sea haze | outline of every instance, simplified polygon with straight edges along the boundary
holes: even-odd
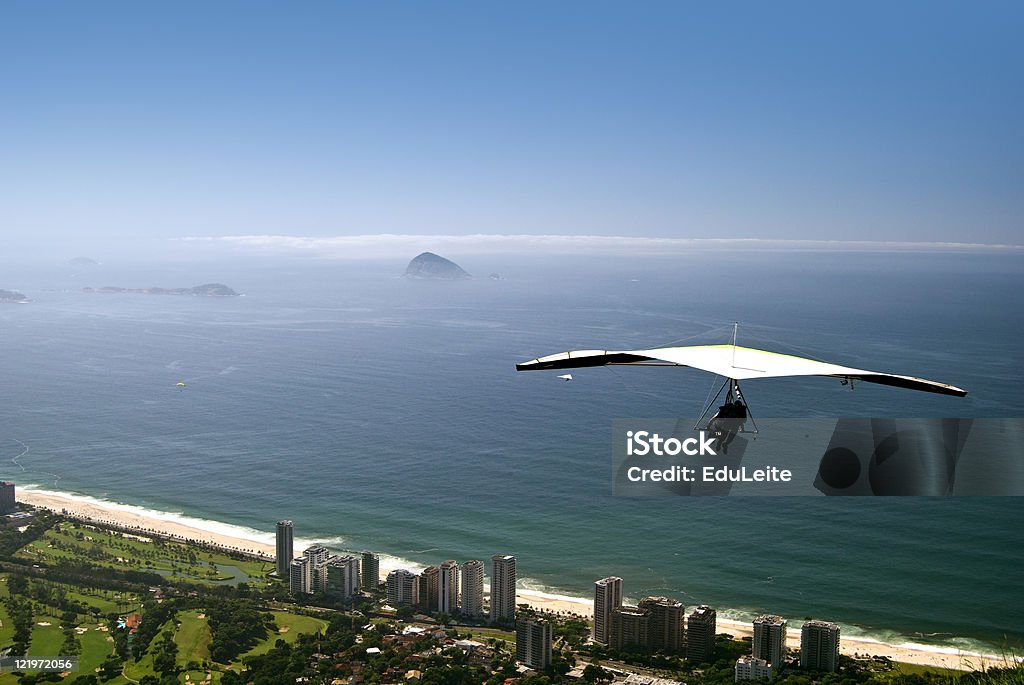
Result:
[[[612,498],[609,446],[613,419],[628,417],[683,417],[698,414],[716,379],[691,369],[581,369],[568,384],[549,373],[516,373],[515,362],[572,348],[625,348],[727,342],[739,320],[739,343],[952,383],[971,391],[964,400],[864,384],[852,392],[830,379],[760,381],[744,386],[753,411],[761,416],[1024,416],[1020,384],[1024,256],[998,253],[839,253],[809,252],[705,252],[681,258],[460,257],[457,261],[477,278],[456,283],[402,280],[405,261],[204,263],[200,266],[107,266],[8,271],[1,286],[24,291],[34,302],[0,307],[3,354],[0,398],[0,478],[267,531],[282,517],[294,520],[298,538],[331,540],[338,548],[376,550],[419,565],[516,553],[524,586],[587,597],[596,578],[619,574],[630,599],[660,593],[745,616],[766,612],[839,621],[846,633],[992,649],[1021,646],[1024,598],[1019,582],[1024,501],[1019,498]],[[82,286],[190,286],[218,280],[246,295],[228,299],[81,292]]]

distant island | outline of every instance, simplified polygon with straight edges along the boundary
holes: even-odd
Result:
[[[410,261],[404,274],[406,278],[448,280],[469,279],[471,275],[454,262],[431,252],[423,252]]]
[[[0,302],[9,303],[25,303],[31,301],[21,292],[0,289]]]
[[[210,283],[188,288],[163,288],[159,287],[141,288],[128,288],[108,286],[97,288],[85,287],[82,292],[95,293],[136,293],[158,295],[183,295],[205,297],[236,297],[240,294],[224,284]]]

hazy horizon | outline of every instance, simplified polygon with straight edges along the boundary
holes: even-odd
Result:
[[[322,236],[249,235],[227,236],[188,236],[180,238],[152,238],[118,242],[67,240],[46,248],[8,243],[0,259],[0,288],[17,288],[19,278],[36,270],[45,271],[55,268],[68,268],[86,275],[100,267],[123,269],[149,265],[163,265],[188,269],[190,265],[222,265],[227,270],[246,263],[254,265],[286,264],[297,260],[348,263],[360,261],[406,263],[421,252],[433,252],[460,262],[478,260],[490,265],[525,265],[540,259],[595,260],[620,259],[627,264],[638,260],[683,258],[703,255],[712,260],[723,254],[770,252],[913,254],[942,253],[1023,255],[1024,244],[991,244],[971,242],[920,242],[916,241],[725,238],[720,239],[654,238],[643,236],[545,235],[440,235],[384,234],[378,235]],[[485,277],[478,269],[474,276]]]

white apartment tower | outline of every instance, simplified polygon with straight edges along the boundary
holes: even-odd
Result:
[[[386,579],[387,597],[388,603],[392,605],[408,604],[414,605],[419,603],[419,578],[417,574],[404,569],[390,571]]]
[[[330,557],[330,554],[326,547],[318,544],[306,549],[303,553],[303,557],[310,560],[310,561],[314,566],[322,563]]]
[[[470,560],[463,563],[461,575],[461,599],[460,603],[462,613],[467,616],[482,616],[484,604],[483,598],[484,563],[479,560]]]
[[[516,558],[511,555],[496,554],[491,557],[492,565],[490,596],[490,609],[489,614],[491,621],[506,620],[514,620],[516,605]]]
[[[320,569],[330,557],[328,550],[320,545],[314,545],[304,551],[302,556],[293,560],[289,567],[289,588],[291,592],[309,594],[324,590],[324,583],[321,579]]]
[[[594,607],[593,611],[594,619],[593,641],[606,645],[610,644],[612,614],[614,610],[622,606],[622,579],[618,577],[607,577],[595,582]]]

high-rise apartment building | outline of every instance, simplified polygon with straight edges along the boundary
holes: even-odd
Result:
[[[311,574],[309,569],[310,563],[308,559],[304,557],[299,557],[292,560],[289,566],[289,590],[293,593],[309,593],[310,581]]]
[[[619,650],[630,645],[635,645],[646,647],[649,643],[649,633],[650,611],[635,606],[623,605],[612,611],[610,627],[609,646]]]
[[[400,569],[389,572],[386,580],[387,596],[388,603],[395,606],[406,604],[415,605],[419,603],[419,576],[405,569]]]
[[[762,615],[753,621],[753,632],[752,656],[766,661],[776,668],[781,667],[786,653],[786,634],[787,622],[781,617],[774,615]]]
[[[456,560],[447,560],[441,564],[439,570],[438,603],[436,608],[439,612],[451,614],[457,611],[459,607],[459,566]]]
[[[324,562],[330,557],[330,553],[327,548],[322,545],[316,544],[303,551],[303,557],[309,559],[312,564],[316,566]]]
[[[516,558],[511,555],[496,554],[491,557],[492,565],[490,592],[490,619],[493,621],[514,619],[516,607]]]
[[[801,668],[815,670],[837,672],[839,663],[840,628],[837,624],[818,620],[812,620],[804,623],[801,631],[800,664]]]
[[[479,560],[469,560],[462,565],[461,578],[461,594],[460,603],[461,611],[465,616],[477,617],[483,615],[484,599],[484,563]]]
[[[330,557],[329,551],[321,545],[315,545],[306,549],[301,557],[294,559],[289,566],[289,588],[291,592],[309,594],[325,590],[325,582],[319,570]]]
[[[639,602],[638,608],[649,612],[648,637],[647,648],[654,650],[660,650],[667,653],[680,653],[683,648],[685,609],[682,603],[667,597],[658,596],[645,598]]]
[[[527,619],[516,622],[516,646],[517,660],[527,666],[536,670],[544,670],[550,666],[552,654],[552,639],[551,626],[547,621],[539,619]]]
[[[276,534],[276,573],[279,577],[283,578],[288,576],[288,570],[294,556],[293,541],[293,525],[291,520],[282,520],[277,523]]]
[[[0,484],[0,514],[7,514],[16,511],[16,487],[13,482],[3,481]]]
[[[360,559],[351,555],[331,556],[318,567],[317,572],[319,583],[319,590],[336,599],[348,600],[358,594],[361,586],[360,579]]]
[[[601,644],[609,644],[610,636],[612,612],[622,605],[622,579],[618,577],[607,577],[595,582],[594,605],[593,611],[594,621],[593,640]]]
[[[324,592],[326,589],[326,580],[320,572],[323,564],[329,560],[331,556],[327,548],[318,544],[305,549],[302,556],[308,560],[307,568],[306,593]]]
[[[686,628],[686,659],[694,663],[706,663],[714,661],[715,636],[717,632],[716,617],[716,610],[706,605],[701,605],[694,609],[689,616]]]
[[[439,600],[439,581],[440,569],[436,566],[429,566],[421,572],[419,579],[419,605],[428,611],[434,611],[437,609]]]
[[[607,630],[606,644],[619,650],[633,645],[652,651],[656,650],[669,653],[681,653],[685,644],[685,609],[682,603],[670,598],[658,596],[644,598],[637,606],[621,605],[611,610]],[[604,592],[611,592],[615,583],[605,583]],[[598,597],[601,591],[598,584]],[[595,614],[598,605],[595,601]]]
[[[380,572],[379,561],[379,556],[373,552],[365,551],[362,554],[361,580],[363,589],[369,591],[374,591],[378,589]]]

